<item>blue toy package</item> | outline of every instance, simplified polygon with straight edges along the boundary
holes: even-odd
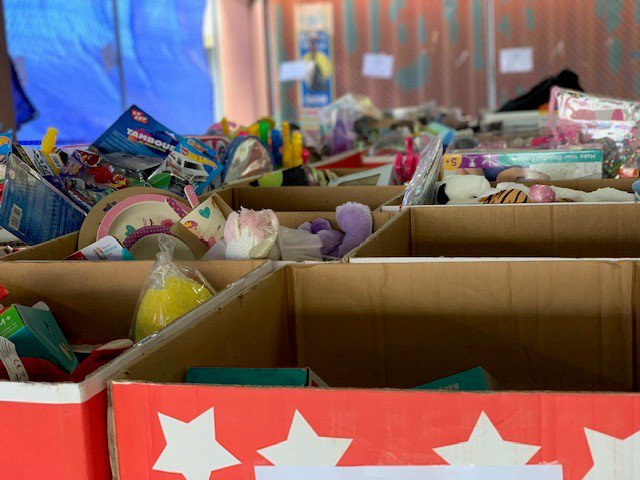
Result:
[[[72,232],[79,230],[85,218],[85,213],[76,205],[34,170],[12,154],[9,158],[0,211],[0,225],[28,245],[35,245]]]
[[[166,127],[135,105],[132,105],[126,112],[93,143],[93,147],[104,154],[115,153],[121,153],[166,158],[174,151],[204,166],[206,171],[210,176],[207,185],[222,173],[222,165],[216,161],[216,152],[204,143],[194,138],[189,138],[179,135]],[[184,165],[178,166],[185,169]]]
[[[128,109],[92,144],[99,152],[106,153],[124,152],[129,154],[160,157],[165,158],[178,144],[180,139],[178,135],[157,121],[134,104]]]

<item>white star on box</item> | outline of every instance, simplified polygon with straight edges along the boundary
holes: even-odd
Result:
[[[184,422],[160,413],[158,415],[167,445],[162,452],[153,466],[153,470],[171,473],[182,474],[186,480],[209,480],[211,472],[239,464],[241,463],[215,439],[214,411],[212,407],[190,422]]]
[[[582,480],[634,480],[640,478],[640,435],[640,431],[623,440],[591,429],[584,428],[594,464]]]
[[[525,465],[536,453],[540,448],[539,446],[524,444],[503,440],[501,436],[485,412],[482,412],[468,440],[460,443],[434,448],[435,452],[452,466],[512,466]]]
[[[336,466],[339,461],[346,451],[353,439],[325,437],[318,436],[300,412],[296,410],[292,421],[287,440],[257,451],[275,466]]]

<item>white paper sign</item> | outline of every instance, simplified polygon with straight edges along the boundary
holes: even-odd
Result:
[[[472,466],[466,467],[444,466],[399,466],[337,467],[255,467],[255,480],[423,480],[562,480],[562,465],[532,465],[530,466]]]
[[[393,77],[395,59],[393,55],[372,53],[367,53],[363,55],[362,72],[363,77],[385,79],[389,79]]]
[[[501,74],[520,73],[527,73],[533,71],[534,66],[533,55],[533,47],[521,47],[519,48],[510,48],[500,49],[499,67]]]
[[[300,81],[305,80],[309,71],[312,66],[310,62],[303,60],[298,60],[294,61],[289,61],[280,63],[279,76],[280,82]]]

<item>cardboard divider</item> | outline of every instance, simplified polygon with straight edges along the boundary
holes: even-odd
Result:
[[[404,186],[394,186],[320,187],[299,186],[301,187],[232,187],[215,192],[233,209],[237,210],[241,207],[257,210],[264,209],[271,209],[275,211],[320,211],[327,212],[334,211],[337,206],[349,201],[358,202],[367,205],[373,210],[379,209],[381,205],[396,197],[404,192]]]
[[[130,262],[92,262],[90,266],[83,262],[66,261],[45,263],[7,262],[0,267],[0,283],[7,287],[11,293],[4,303],[16,303],[29,306],[39,301],[47,303],[61,329],[70,342],[93,343],[104,343],[115,339],[128,338],[134,311],[141,290],[154,262],[150,261]],[[215,290],[219,291],[261,265],[264,261],[202,261],[189,263],[201,272]]]
[[[309,367],[332,387],[409,388],[481,365],[506,389],[531,390],[551,390],[632,391],[636,385],[635,352],[635,262],[533,262],[506,262],[391,264],[357,265],[353,264],[295,265],[273,273],[215,312],[197,322],[171,341],[157,345],[149,354],[126,366],[119,377],[128,380],[182,383],[188,366]]]
[[[408,208],[378,231],[349,255],[351,261],[363,261],[367,258],[400,257],[420,258],[453,257],[551,257],[574,258],[640,258],[640,231],[637,227],[640,217],[640,208],[633,204],[547,204],[541,205],[452,206],[448,207],[429,206]]]

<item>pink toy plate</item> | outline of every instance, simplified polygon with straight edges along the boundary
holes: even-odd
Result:
[[[157,225],[169,227],[186,215],[190,209],[187,205],[172,198],[156,194],[143,194],[130,197],[118,203],[108,211],[98,228],[96,241],[108,235],[115,237],[119,242],[124,243],[129,235],[143,227]]]

